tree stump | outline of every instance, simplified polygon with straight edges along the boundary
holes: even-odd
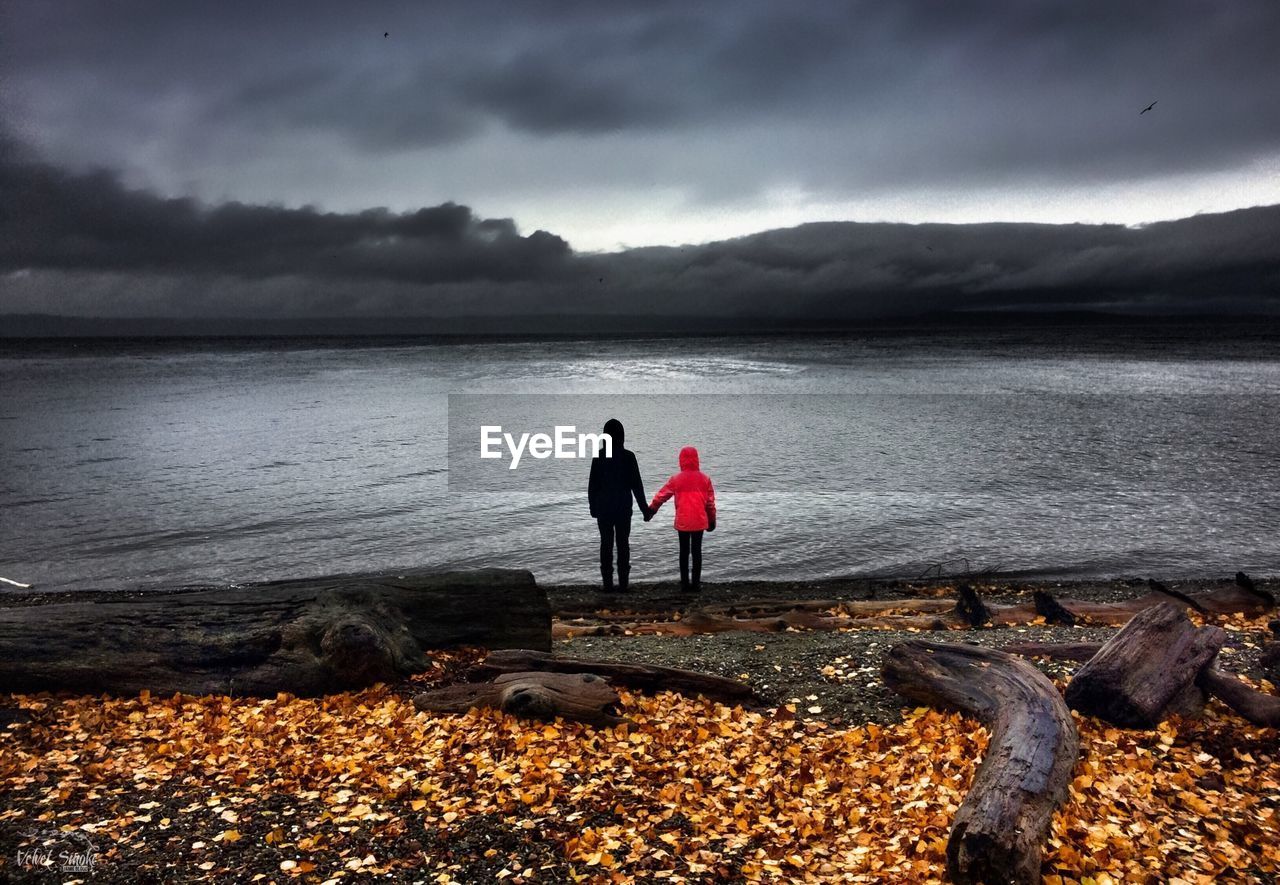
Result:
[[[1050,593],[1036,589],[1033,595],[1034,607],[1037,614],[1045,619],[1045,623],[1072,626],[1076,623],[1075,615],[1055,599]]]
[[[550,721],[557,717],[602,726],[614,725],[626,721],[617,714],[618,695],[603,678],[591,673],[512,672],[499,675],[491,683],[466,683],[453,685],[421,693],[412,700],[419,711],[439,713],[462,713],[477,707],[493,707],[515,716]]]
[[[977,592],[969,584],[960,584],[957,588],[958,599],[955,612],[969,627],[978,627],[988,623],[993,619],[991,613]]]
[[[712,700],[733,704],[759,704],[760,700],[752,686],[738,680],[682,669],[648,665],[565,658],[527,649],[494,651],[468,672],[467,679],[480,681],[515,672],[593,673],[608,679],[610,683],[650,694],[666,690],[690,696],[702,695]]]
[[[1213,660],[1226,640],[1226,632],[1216,627],[1195,628],[1183,609],[1171,603],[1163,603],[1137,614],[1078,671],[1067,687],[1065,699],[1071,708],[1122,727],[1152,728],[1172,712],[1188,712],[1204,702],[1203,692],[1196,686],[1196,678]]]
[[[545,594],[527,571],[487,570],[463,573],[362,575],[284,581],[217,589],[198,589],[140,595],[0,608],[0,692],[64,690],[80,693],[165,693],[271,695],[281,692],[314,695],[360,687],[423,670],[426,649],[470,645],[550,649],[550,608]]]
[[[1071,715],[1054,685],[1031,664],[998,651],[963,645],[910,641],[891,648],[882,667],[886,685],[910,699],[936,707],[959,710],[980,720],[991,731],[990,744],[969,792],[956,815],[947,848],[948,874],[957,883],[1039,883],[1042,847],[1056,806],[1065,798],[1079,752],[1079,738]]]

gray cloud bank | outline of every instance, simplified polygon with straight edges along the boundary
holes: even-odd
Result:
[[[1,109],[57,161],[81,167],[104,162],[174,193],[251,194],[353,207],[374,163],[410,154],[424,159],[409,187],[439,194],[442,176],[461,193],[494,199],[519,188],[550,199],[582,185],[644,190],[662,182],[709,204],[725,204],[778,184],[844,197],[930,186],[1077,185],[1242,169],[1280,153],[1280,116],[1272,111],[1280,75],[1280,5],[1273,1],[999,0],[867,2],[588,2],[348,3],[323,0],[194,4],[139,0],[100,4],[15,0],[7,12]],[[468,158],[464,151],[497,133],[510,162]],[[426,158],[448,158],[448,172],[435,172]],[[1157,111],[1139,118],[1137,111],[1156,98]]]
[[[1154,313],[1280,313],[1280,206],[1247,209],[1131,228],[1113,225],[815,223],[697,246],[643,248],[608,254],[574,253],[566,241],[544,230],[521,236],[511,219],[481,219],[465,206],[447,204],[402,214],[379,209],[347,214],[234,203],[210,206],[126,188],[108,172],[72,173],[35,158],[10,140],[0,155],[0,313],[119,317],[351,317],[636,315],[799,319],[907,316],[941,310],[1008,308],[1109,310]]]

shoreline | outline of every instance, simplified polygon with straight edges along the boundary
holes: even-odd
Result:
[[[1117,601],[1142,595],[1151,579],[1146,577],[1080,578],[1022,577],[1013,574],[975,574],[920,578],[860,576],[789,580],[765,579],[743,579],[703,582],[700,594],[683,594],[676,580],[637,582],[627,592],[603,593],[595,583],[538,583],[546,592],[554,613],[589,606],[627,607],[639,611],[656,611],[710,604],[729,604],[737,601],[830,599],[837,600],[891,599],[951,592],[958,584],[970,584],[994,600],[1003,601],[1030,594],[1038,589],[1091,601]],[[240,587],[252,582],[215,584],[194,584],[171,587],[140,587],[93,590],[42,590],[38,585],[28,589],[0,586],[0,608],[88,601],[107,602]],[[1174,590],[1199,591],[1233,583],[1231,575],[1202,575],[1182,578],[1156,578]],[[1280,597],[1280,575],[1252,576],[1258,587]],[[333,580],[346,577],[361,577],[362,573],[306,575],[305,580]],[[404,572],[428,574],[438,570],[412,568]],[[292,578],[261,583],[273,584],[296,580]]]

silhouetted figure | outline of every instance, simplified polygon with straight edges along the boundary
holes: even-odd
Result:
[[[625,592],[628,588],[630,565],[629,537],[632,513],[632,500],[637,501],[646,522],[653,517],[646,500],[636,458],[632,452],[624,448],[624,427],[617,419],[609,419],[602,430],[612,439],[612,456],[604,457],[604,445],[592,461],[588,487],[590,514],[597,520],[600,536],[600,565],[603,591],[613,591],[613,550],[616,539],[617,557],[618,589]]]
[[[1149,111],[1153,109],[1157,103],[1158,100],[1154,101],[1140,112],[1140,115],[1144,114]]]
[[[702,540],[704,531],[714,531],[716,524],[716,509],[714,491],[710,478],[700,470],[698,450],[688,445],[679,451],[678,462],[681,470],[672,476],[657,493],[650,505],[650,519],[668,498],[675,497],[675,517],[674,524],[679,536],[679,561],[682,591],[699,592],[702,560]],[[692,554],[692,575],[690,575],[690,558]]]

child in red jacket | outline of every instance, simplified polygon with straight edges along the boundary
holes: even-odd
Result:
[[[679,536],[681,588],[686,591],[697,592],[700,586],[702,536],[704,531],[714,531],[716,524],[716,506],[713,486],[708,476],[700,471],[698,450],[691,445],[680,450],[678,460],[680,471],[672,476],[654,496],[647,519],[652,517],[668,498],[675,497],[675,526]],[[689,560],[691,551],[693,560],[691,582],[689,571]]]

